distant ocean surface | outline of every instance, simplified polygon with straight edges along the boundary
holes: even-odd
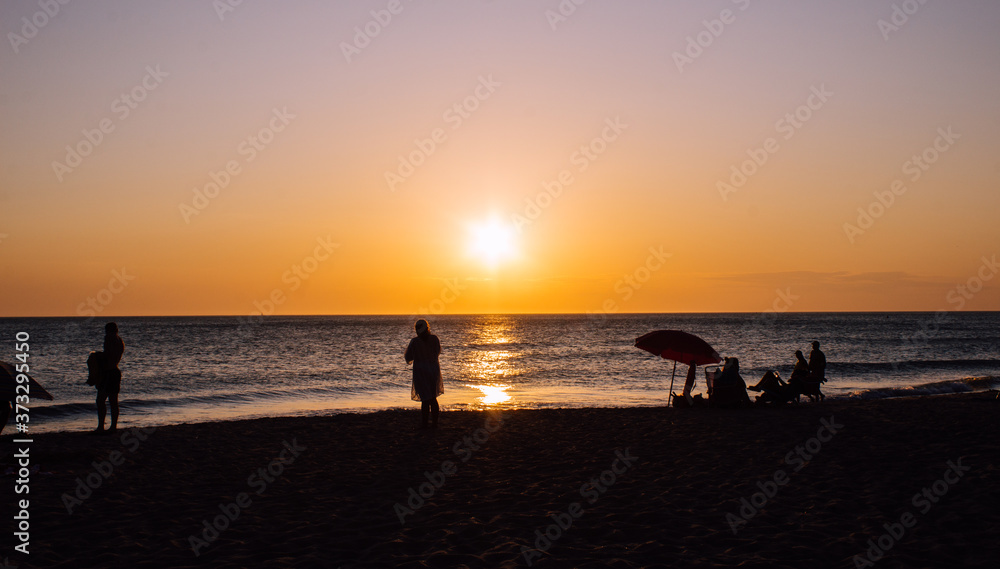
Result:
[[[653,406],[665,404],[673,364],[632,347],[637,337],[656,329],[681,329],[703,337],[722,355],[739,357],[744,380],[753,385],[767,369],[776,369],[787,380],[797,349],[808,355],[811,340],[819,340],[829,362],[824,393],[829,396],[870,398],[945,393],[1000,387],[1000,313],[947,313],[937,322],[934,313],[801,313],[764,316],[759,314],[670,314],[612,315],[602,320],[583,315],[462,315],[433,317],[429,320],[443,347],[441,360],[446,392],[439,400],[445,409]],[[274,416],[307,415],[419,407],[409,399],[410,370],[402,354],[413,333],[410,317],[374,316],[315,316],[311,317],[268,317],[252,322],[235,317],[132,317],[116,319],[127,349],[122,362],[122,427]],[[32,401],[31,432],[93,429],[95,389],[85,384],[87,353],[102,348],[104,320],[76,318],[4,318],[0,320],[0,359],[14,363],[16,332],[29,333],[31,375],[56,397],[54,401]],[[682,389],[687,367],[678,364],[675,393]],[[699,369],[695,392],[704,391],[704,371]]]

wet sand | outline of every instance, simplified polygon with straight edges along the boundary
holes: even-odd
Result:
[[[856,567],[878,556],[879,539],[886,550],[874,567],[988,567],[1000,559],[1000,471],[1000,402],[992,392],[860,402],[849,401],[736,411],[649,408],[554,410],[443,413],[439,429],[420,431],[418,411],[180,425],[99,437],[78,433],[39,434],[30,448],[31,461],[42,468],[30,478],[30,556],[13,552],[12,515],[5,515],[2,555],[20,567],[323,567],[559,567]],[[13,475],[2,476],[3,512],[16,512]],[[14,465],[12,435],[6,429],[0,443],[2,470]]]

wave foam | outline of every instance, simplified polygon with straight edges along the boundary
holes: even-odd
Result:
[[[943,381],[911,386],[875,388],[855,391],[846,396],[849,398],[866,400],[895,397],[918,396],[936,395],[988,390],[1000,388],[1000,377],[991,377],[966,378],[958,380]]]

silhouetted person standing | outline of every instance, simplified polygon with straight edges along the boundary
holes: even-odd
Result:
[[[411,339],[405,352],[406,363],[413,363],[413,377],[411,389],[411,399],[415,401],[421,401],[422,428],[427,428],[429,414],[432,427],[436,427],[439,413],[438,396],[444,393],[442,376],[440,371],[439,358],[441,347],[438,337],[430,333],[429,325],[426,320],[420,319],[415,324],[416,337]]]
[[[809,362],[808,364],[813,380],[820,382],[826,382],[825,376],[826,360],[825,354],[819,349],[820,345],[819,341],[812,341],[812,350],[809,356]]]
[[[116,432],[119,415],[119,395],[122,375],[118,365],[124,353],[124,342],[118,334],[118,328],[116,323],[110,322],[105,325],[105,334],[103,350],[104,356],[104,362],[101,381],[97,384],[97,410],[99,423],[95,432],[105,432],[104,423],[107,412],[106,401],[110,401],[111,415],[111,423],[108,432]]]

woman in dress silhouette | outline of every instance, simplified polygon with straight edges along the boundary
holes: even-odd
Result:
[[[439,413],[439,406],[436,398],[444,392],[443,383],[439,362],[441,347],[438,337],[430,332],[429,325],[426,320],[420,319],[415,324],[416,337],[411,340],[405,352],[406,363],[413,363],[413,377],[411,389],[411,399],[415,401],[421,401],[422,428],[426,428],[430,416],[430,427],[436,427]]]

